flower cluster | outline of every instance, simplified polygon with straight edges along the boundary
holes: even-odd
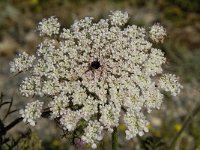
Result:
[[[157,43],[161,42],[162,43],[163,42],[166,35],[166,32],[164,28],[158,24],[156,24],[152,26],[149,32],[150,33],[150,37],[153,41]]]
[[[19,56],[15,58],[14,62],[10,62],[10,67],[11,65],[10,72],[14,73],[17,72],[25,71],[30,68],[31,68],[34,60],[35,60],[35,56],[30,56],[25,52],[21,53],[18,55]]]
[[[23,119],[24,122],[28,122],[30,125],[35,126],[36,120],[41,117],[42,111],[43,102],[41,102],[38,100],[35,101],[31,103],[28,103],[24,110],[22,108],[19,113],[22,115]]]
[[[181,88],[182,90],[182,85],[180,85],[179,81],[178,83],[178,78],[173,74],[165,74],[161,77],[160,77],[158,85],[160,86],[160,88],[164,89],[166,91],[171,92],[172,95],[175,96],[179,93],[180,93]]]
[[[110,14],[108,19],[102,19],[97,22],[93,22],[93,17],[87,17],[81,20],[76,20],[69,29],[64,28],[60,29],[60,24],[57,18],[53,17],[47,19],[43,19],[38,26],[39,35],[43,36],[43,41],[39,44],[35,56],[29,56],[25,53],[16,58],[11,64],[11,72],[17,72],[24,71],[28,72],[27,76],[22,83],[20,87],[20,92],[25,96],[44,96],[52,98],[48,103],[48,107],[51,114],[51,119],[56,119],[65,131],[74,131],[81,122],[87,123],[81,137],[83,142],[90,144],[93,148],[97,147],[96,143],[100,141],[106,131],[113,132],[113,128],[115,128],[121,123],[125,123],[127,127],[126,134],[126,138],[130,139],[138,135],[142,135],[149,130],[147,128],[148,122],[145,117],[152,109],[159,109],[162,103],[163,97],[162,90],[169,91],[173,95],[177,95],[182,87],[178,82],[178,78],[174,75],[163,73],[162,65],[165,63],[166,59],[163,52],[159,49],[154,47],[152,42],[162,42],[166,34],[164,28],[158,24],[151,27],[150,32],[144,28],[133,25],[126,25],[128,20],[128,13],[119,11],[115,11]],[[34,126],[36,119],[40,118],[42,103],[37,101],[28,104],[24,110],[20,111],[24,120]]]
[[[58,19],[53,16],[47,19],[44,18],[40,23],[39,21],[38,27],[38,31],[40,31],[40,35],[46,35],[50,36],[54,34],[58,34],[59,32],[60,26],[60,22],[59,24]]]
[[[91,144],[92,148],[96,149],[95,148],[98,146],[95,144],[97,141],[101,141],[103,137],[102,133],[103,129],[103,127],[100,122],[99,123],[96,119],[95,121],[89,121],[88,125],[85,129],[85,133],[82,137],[82,140],[87,143]]]

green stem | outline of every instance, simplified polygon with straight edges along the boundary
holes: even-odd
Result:
[[[105,145],[104,140],[103,138],[100,144],[100,150],[105,150]]]
[[[170,145],[169,148],[170,150],[174,150],[175,148],[176,143],[178,139],[181,135],[188,125],[192,120],[198,113],[199,111],[200,113],[200,105],[197,105],[197,107],[195,107],[191,113],[187,116],[186,120],[185,120],[181,129],[175,136],[172,140]]]
[[[115,127],[113,132],[112,135],[112,150],[117,150],[118,143],[117,134],[117,128]]]

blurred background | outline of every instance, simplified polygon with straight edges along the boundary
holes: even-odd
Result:
[[[184,87],[180,95],[175,98],[165,94],[165,99],[161,110],[155,110],[149,117],[151,124],[149,127],[150,132],[143,137],[138,137],[130,141],[125,140],[124,130],[125,128],[122,124],[119,128],[119,149],[124,150],[141,150],[139,149],[152,150],[157,149],[164,150],[168,149],[167,146],[182,127],[184,121],[188,114],[193,110],[196,105],[200,104],[200,0],[0,0],[0,90],[4,95],[4,99],[8,99],[14,98],[14,107],[19,108],[23,107],[28,100],[19,95],[17,90],[20,82],[24,76],[18,76],[14,77],[9,72],[9,63],[15,56],[19,52],[25,51],[31,54],[35,52],[36,47],[39,42],[39,38],[35,31],[37,24],[42,18],[50,16],[57,16],[62,24],[67,27],[76,19],[80,19],[86,16],[92,16],[97,20],[100,18],[106,18],[111,10],[118,10],[127,11],[131,18],[130,23],[144,26],[148,29],[153,24],[159,22],[167,29],[168,36],[163,45],[160,46],[165,53],[167,58],[167,64],[164,69],[180,76],[180,80]],[[42,120],[37,127],[31,129],[31,133],[16,144],[15,149],[31,149],[35,150],[40,149],[59,149],[63,150],[70,149],[89,149],[89,147],[82,148],[73,146],[69,138],[62,138],[60,129],[55,126],[53,122]],[[192,119],[177,141],[175,148],[178,150],[200,150],[200,112]],[[22,122],[17,128],[9,132],[9,136],[15,139],[28,127]],[[111,147],[109,135],[101,144],[104,148],[109,150]],[[14,117],[18,116],[17,113],[8,119],[6,123],[9,123]],[[0,112],[0,117],[3,113],[3,108]]]

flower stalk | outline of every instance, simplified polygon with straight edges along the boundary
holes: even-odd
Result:
[[[117,127],[115,127],[112,134],[112,150],[117,150],[118,148],[118,142],[117,131]]]
[[[180,131],[175,135],[170,144],[169,148],[170,150],[174,150],[177,142],[179,138],[189,124],[200,111],[200,105],[199,103],[187,117],[183,124],[183,125]]]

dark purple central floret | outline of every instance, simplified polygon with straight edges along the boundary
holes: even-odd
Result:
[[[97,69],[101,67],[99,66],[101,66],[99,61],[93,61],[91,64],[91,66],[93,69]]]

